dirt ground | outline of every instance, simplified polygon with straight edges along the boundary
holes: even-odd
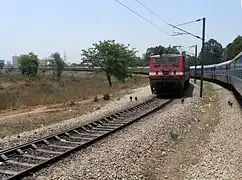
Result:
[[[0,82],[0,138],[10,135],[17,134],[27,130],[32,130],[39,127],[48,125],[68,119],[80,116],[81,115],[98,109],[111,101],[115,100],[132,91],[132,89],[148,85],[148,79],[144,77],[136,75],[132,79],[128,79],[125,84],[118,82],[114,80],[112,88],[108,88],[107,82],[105,78],[102,74],[88,73],[79,72],[77,73],[65,73],[62,79],[61,85],[49,76],[41,76],[33,80],[29,81],[18,75],[0,75]],[[103,100],[103,94],[111,94],[111,99],[108,101]],[[98,102],[94,102],[95,95],[99,98]]]
[[[196,122],[191,125],[190,130],[175,140],[170,142],[167,148],[167,155],[164,157],[161,152],[161,149],[154,150],[151,157],[156,157],[155,160],[151,160],[148,164],[154,171],[153,173],[149,173],[145,179],[166,179],[173,180],[184,179],[185,173],[185,168],[191,165],[195,165],[199,161],[200,155],[199,156],[200,151],[199,151],[201,147],[205,146],[209,136],[209,133],[212,131],[219,121],[218,116],[219,111],[218,108],[218,98],[217,94],[214,90],[213,85],[206,83],[204,85],[204,95],[201,106],[201,109],[198,110],[199,117]],[[199,83],[196,84],[199,86]]]
[[[217,124],[219,120],[218,117],[218,104],[217,106],[218,99],[217,95],[213,88],[211,84],[206,84],[205,89],[205,94],[201,111],[202,111],[197,123],[193,124],[190,131],[185,134],[185,136],[178,140],[172,147],[173,151],[169,154],[167,158],[165,158],[163,163],[166,164],[160,173],[160,177],[164,176],[170,179],[184,179],[184,175],[182,169],[187,166],[197,164],[200,157],[199,154],[199,149],[204,145],[206,145],[206,141],[210,138],[208,138],[209,134]]]

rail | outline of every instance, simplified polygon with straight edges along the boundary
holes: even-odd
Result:
[[[155,97],[151,99],[132,107],[101,119],[87,124],[83,126],[70,129],[45,137],[8,149],[0,151],[0,179],[17,179],[22,178],[45,167],[49,164],[51,164],[68,155],[71,153],[84,148],[101,139],[106,136],[111,134],[138,120],[147,116],[162,108],[169,103],[173,101],[173,99],[159,99]]]

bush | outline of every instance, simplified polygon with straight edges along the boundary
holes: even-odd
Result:
[[[104,94],[103,99],[106,100],[110,100],[110,95],[108,94]]]
[[[95,96],[94,101],[94,102],[98,102],[99,100],[97,96]]]

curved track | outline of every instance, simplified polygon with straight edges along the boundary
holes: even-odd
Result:
[[[173,101],[173,99],[159,99],[155,97],[138,105],[112,115],[74,129],[70,129],[50,136],[41,138],[25,144],[11,148],[6,150],[0,151],[0,179],[17,179],[25,177],[27,175],[47,166],[47,164],[51,164],[74,151],[79,150],[124,127],[162,108],[167,104]]]

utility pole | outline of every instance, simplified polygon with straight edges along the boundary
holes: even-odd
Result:
[[[203,75],[204,71],[203,73],[204,69],[204,51],[205,37],[205,23],[206,19],[205,18],[201,19],[203,20],[203,24],[202,37],[202,44],[201,59],[201,80],[200,84],[201,82],[200,87],[200,96],[202,99],[203,91]]]
[[[66,63],[66,49],[64,52],[64,60]]]
[[[200,96],[202,99],[203,89],[203,74],[204,68],[203,64],[204,60],[204,52],[205,36],[205,28],[206,18],[201,18],[203,19],[198,19],[194,21],[192,21],[185,23],[180,24],[176,26],[175,25],[169,24],[170,26],[179,30],[183,32],[184,33],[177,33],[172,36],[182,35],[185,34],[190,35],[198,39],[202,40],[202,44],[201,57],[201,77],[200,92]],[[177,26],[180,26],[185,24],[189,24],[195,22],[200,22],[198,21],[203,21],[202,36],[202,37],[195,35],[189,32],[178,27]]]
[[[196,63],[197,59],[197,45],[195,45],[195,67],[194,80],[195,85],[196,83],[197,69],[197,61]]]

